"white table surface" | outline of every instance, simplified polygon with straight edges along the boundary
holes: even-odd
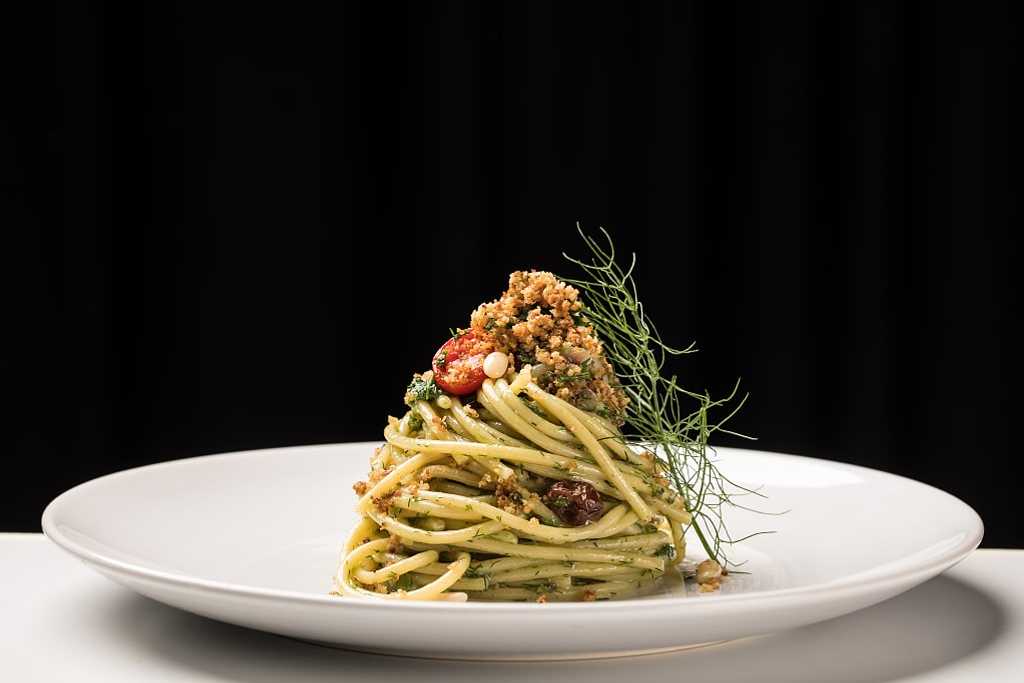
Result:
[[[211,681],[372,681],[376,683],[423,681],[553,681],[567,683],[667,681],[849,682],[900,681],[1024,681],[1024,550],[979,550],[951,571],[900,597],[846,617],[782,633],[671,654],[589,661],[509,663],[451,662],[371,655],[325,648],[220,623],[175,610],[132,593],[100,577],[37,534],[0,534],[0,681],[206,682]]]

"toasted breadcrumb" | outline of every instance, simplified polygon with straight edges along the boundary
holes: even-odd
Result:
[[[509,513],[518,514],[524,512],[524,501],[517,487],[517,483],[514,477],[511,476],[498,482],[495,488],[495,505]],[[491,475],[485,475],[485,479]]]
[[[388,541],[388,552],[393,553],[398,553],[402,551],[404,547],[402,541],[401,537],[394,534],[390,534]]]
[[[371,500],[375,508],[382,513],[387,513],[391,506],[392,500],[399,493],[397,490],[380,496],[374,496]]]
[[[447,434],[449,430],[441,417],[435,416],[431,419],[432,427],[436,434]]]
[[[370,483],[375,484],[377,483],[393,470],[394,466],[389,466],[385,468],[376,468],[372,469],[368,476]]]
[[[540,387],[582,409],[597,412],[621,425],[628,401],[610,364],[605,357],[601,343],[586,320],[578,290],[557,279],[552,273],[543,271],[517,271],[510,274],[508,288],[499,299],[479,306],[471,315],[471,328],[483,343],[491,343],[493,349],[509,354],[511,370],[529,363],[534,367],[534,377]]]

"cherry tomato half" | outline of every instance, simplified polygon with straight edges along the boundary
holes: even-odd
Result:
[[[473,393],[480,387],[486,377],[483,367],[484,358],[493,350],[493,343],[471,331],[450,339],[442,345],[433,357],[432,365],[435,382],[447,393],[460,396]]]

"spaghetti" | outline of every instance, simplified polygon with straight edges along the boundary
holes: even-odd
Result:
[[[511,381],[486,379],[475,397],[482,410],[463,405],[458,397],[446,395],[447,401],[416,401],[402,419],[392,418],[384,433],[387,443],[375,452],[370,470],[386,474],[363,491],[356,509],[364,518],[349,537],[336,581],[341,594],[403,599],[492,600],[581,600],[619,597],[640,592],[684,556],[683,528],[691,520],[681,500],[655,471],[654,459],[627,458],[614,425],[545,391],[534,382],[528,365]],[[551,488],[550,480],[586,483],[600,495],[600,515],[588,523],[571,527],[556,512],[573,504],[569,499],[540,495]],[[541,409],[534,413],[522,398],[532,399]]]

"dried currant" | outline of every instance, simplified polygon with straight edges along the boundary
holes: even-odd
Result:
[[[580,526],[596,520],[601,516],[603,509],[603,503],[597,491],[591,484],[581,481],[562,480],[554,483],[544,496],[544,501],[566,525]]]

